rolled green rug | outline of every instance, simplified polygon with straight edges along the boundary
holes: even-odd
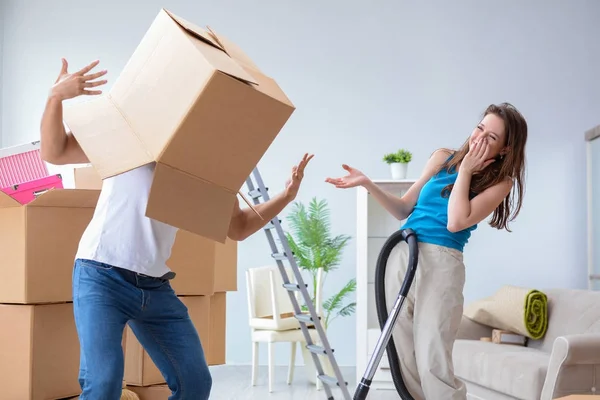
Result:
[[[546,294],[535,289],[507,285],[502,287],[493,295],[465,306],[464,315],[468,318],[479,323],[495,328],[513,332],[534,339],[541,339],[545,335],[548,325],[548,306]]]

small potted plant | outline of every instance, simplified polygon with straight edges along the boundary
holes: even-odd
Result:
[[[385,154],[383,159],[386,163],[390,165],[392,177],[392,179],[406,179],[407,173],[408,165],[412,159],[412,153],[405,149],[401,149],[396,152]]]

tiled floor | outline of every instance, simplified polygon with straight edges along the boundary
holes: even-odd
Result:
[[[323,389],[317,391],[314,384],[310,383],[306,378],[304,366],[297,366],[294,375],[294,380],[291,385],[287,385],[287,367],[276,367],[274,377],[273,392],[269,394],[268,385],[268,374],[267,367],[260,367],[256,386],[251,386],[251,366],[226,366],[211,367],[213,378],[213,390],[210,398],[217,400],[239,400],[262,399],[281,400],[285,399],[296,400],[314,399],[319,400],[326,400],[326,395]],[[367,399],[396,400],[400,398],[395,391],[376,391],[372,390]],[[353,396],[355,387],[355,368],[345,367],[341,369],[344,378],[349,382],[350,395]],[[335,400],[343,399],[340,389],[334,389],[333,394]]]

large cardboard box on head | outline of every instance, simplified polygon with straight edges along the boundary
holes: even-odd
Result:
[[[58,189],[43,193],[30,203],[23,205],[6,194],[0,191],[0,255],[3,259],[0,263],[0,303],[18,303],[22,304],[64,302],[72,300],[72,271],[77,249],[81,236],[92,218],[99,194],[98,190]]]
[[[73,315],[73,303],[60,303],[41,305],[12,305],[0,304],[0,399],[23,400],[35,400],[58,399],[74,396],[80,393],[78,378],[79,360],[79,343]]]
[[[100,175],[104,179],[150,163],[155,163],[154,177],[146,210],[146,216],[224,243],[237,193],[296,108],[274,80],[262,72],[238,46],[209,28],[205,30],[163,9],[158,14],[135,51],[107,94],[64,108],[65,122]]]

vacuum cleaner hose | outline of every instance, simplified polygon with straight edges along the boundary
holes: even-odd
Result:
[[[415,233],[410,229],[404,229],[396,232],[390,236],[384,244],[377,259],[375,278],[375,290],[376,306],[379,323],[382,331],[388,318],[385,289],[385,278],[388,259],[392,250],[402,241],[406,241],[409,248],[409,259],[407,272],[400,290],[399,295],[406,299],[415,275],[418,262],[418,245]],[[393,381],[397,391],[403,400],[414,400],[407,389],[402,378],[398,356],[392,336],[390,335],[386,349]]]

